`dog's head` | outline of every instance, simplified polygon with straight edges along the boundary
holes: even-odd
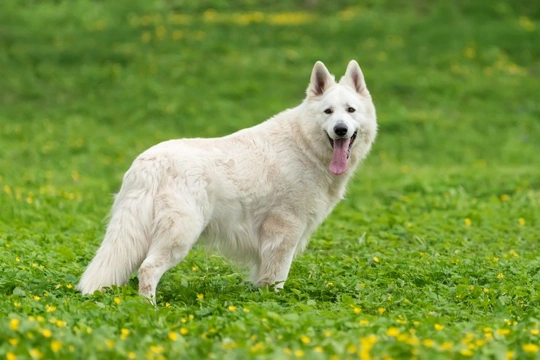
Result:
[[[375,110],[371,97],[366,85],[361,69],[356,61],[350,60],[345,74],[337,84],[333,77],[322,62],[317,62],[313,69],[305,103],[310,119],[317,128],[317,136],[324,139],[327,154],[330,159],[329,170],[335,175],[341,175],[347,171],[351,158],[355,164],[367,154],[376,135],[377,129]]]

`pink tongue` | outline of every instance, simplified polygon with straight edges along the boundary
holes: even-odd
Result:
[[[329,166],[329,170],[335,175],[341,175],[347,170],[348,166],[347,160],[348,153],[348,149],[351,139],[347,138],[348,139],[338,139],[334,140],[334,145],[333,156],[331,162]]]

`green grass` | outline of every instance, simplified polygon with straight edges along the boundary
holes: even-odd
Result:
[[[325,2],[313,9],[299,1],[288,0],[275,7],[265,0],[257,9],[252,1],[241,1],[236,9],[221,1],[31,1],[3,0],[0,5],[0,314],[0,358],[158,359],[243,358],[369,359],[540,358],[540,259],[538,249],[540,230],[540,5],[531,1],[496,2],[372,0],[357,8],[353,2]],[[321,60],[339,77],[350,59],[356,59],[363,69],[378,110],[381,135],[351,186],[347,196],[312,237],[308,250],[294,262],[284,292],[255,289],[244,282],[244,270],[218,256],[196,249],[177,267],[164,275],[158,289],[158,312],[138,297],[136,277],[126,286],[84,298],[73,287],[102,240],[105,218],[125,171],[138,153],[160,141],[179,137],[220,136],[257,123],[302,100],[314,61]]]

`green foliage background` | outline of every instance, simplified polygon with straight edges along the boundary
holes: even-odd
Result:
[[[540,316],[540,229],[540,4],[533,1],[401,1],[397,0],[345,1],[178,1],[3,0],[0,4],[0,311],[0,356],[7,359],[46,358],[114,359],[119,358],[257,358],[362,359],[405,358],[539,358]],[[321,60],[339,77],[350,59],[356,59],[363,69],[378,111],[381,135],[348,191],[348,196],[313,236],[308,251],[294,262],[285,291],[277,294],[267,289],[254,289],[244,282],[244,270],[215,255],[198,250],[164,276],[158,290],[159,311],[155,311],[137,296],[135,278],[126,286],[86,298],[77,293],[73,287],[101,241],[105,218],[126,169],[137,154],[156,143],[170,138],[220,136],[257,123],[302,101],[314,61]]]

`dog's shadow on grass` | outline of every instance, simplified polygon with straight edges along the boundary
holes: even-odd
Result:
[[[286,285],[284,289],[277,291],[271,286],[257,287],[236,273],[224,276],[210,277],[185,284],[185,280],[179,281],[173,279],[177,276],[172,276],[163,280],[158,287],[157,298],[158,307],[172,305],[185,307],[215,308],[219,307],[238,306],[243,304],[269,302],[277,303],[281,305],[307,304],[318,302],[328,302],[332,303],[340,301],[340,296],[333,290],[319,284],[302,284],[292,281]],[[129,285],[137,290],[138,284],[137,279],[132,279]]]

